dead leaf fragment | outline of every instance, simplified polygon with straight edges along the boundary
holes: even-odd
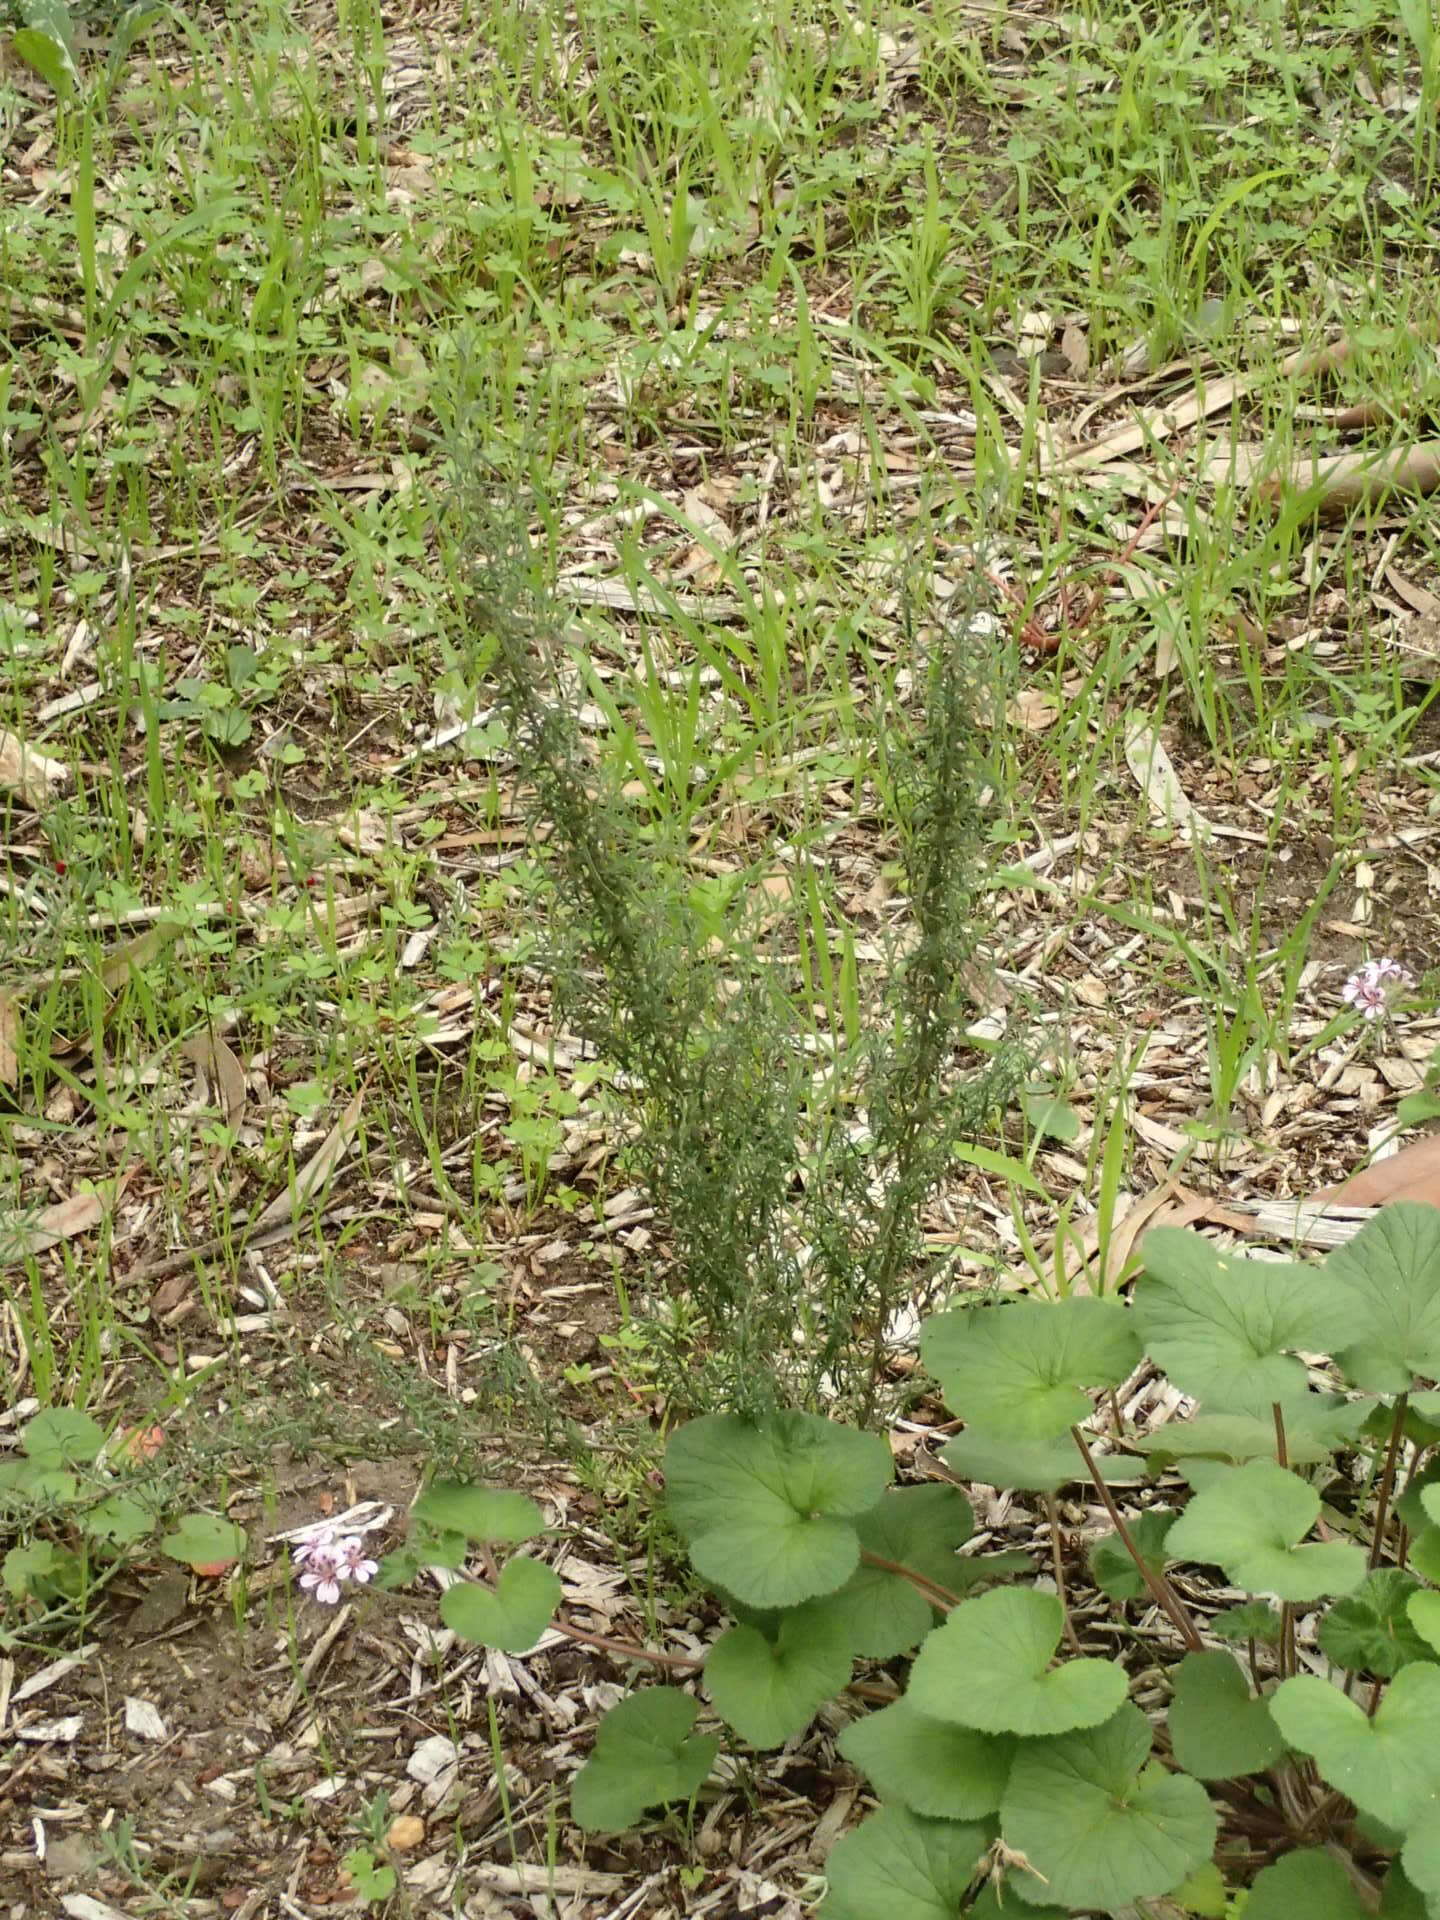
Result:
[[[346,1154],[358,1128],[368,1085],[367,1081],[360,1088],[314,1154],[296,1176],[293,1188],[288,1187],[267,1206],[248,1229],[248,1237],[269,1227],[289,1221],[317,1196]]]
[[[17,1084],[19,1075],[18,1044],[20,1019],[18,1006],[13,996],[0,990],[0,1085],[13,1086]]]
[[[16,735],[0,728],[0,786],[16,791],[33,811],[41,810],[53,791],[67,785],[72,775],[68,766],[29,747]]]
[[[1382,1206],[1403,1200],[1440,1206],[1440,1133],[1433,1133],[1376,1162],[1337,1186],[1322,1190],[1312,1197],[1317,1202],[1331,1202],[1345,1207]]]
[[[1369,451],[1325,457],[1289,475],[1267,479],[1258,490],[1259,497],[1274,508],[1291,503],[1310,516],[1329,521],[1341,519],[1359,506],[1376,504],[1393,494],[1419,498],[1440,491],[1440,440],[1378,453]]]
[[[107,991],[116,992],[128,982],[132,974],[148,966],[182,931],[181,922],[173,920],[162,920],[107,955],[101,966],[100,979]]]
[[[195,1033],[183,1043],[182,1052],[199,1070],[219,1100],[228,1125],[235,1127],[243,1116],[247,1097],[245,1073],[241,1063],[222,1035],[209,1029]]]
[[[12,1263],[30,1255],[42,1252],[62,1241],[89,1230],[99,1224],[105,1213],[104,1201],[94,1192],[80,1192],[36,1212],[18,1213],[0,1216],[0,1264]]]
[[[1211,824],[1194,806],[1185,792],[1172,762],[1157,732],[1142,722],[1134,722],[1127,730],[1125,741],[1126,760],[1132,774],[1148,802],[1153,816],[1159,823],[1174,827],[1186,840],[1210,838],[1213,832]]]

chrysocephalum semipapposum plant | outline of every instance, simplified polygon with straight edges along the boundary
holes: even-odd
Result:
[[[940,1456],[955,1482],[898,1486],[886,1440],[813,1414],[705,1415],[675,1432],[665,1457],[666,1504],[695,1569],[731,1616],[689,1689],[685,1656],[614,1647],[676,1669],[678,1685],[641,1686],[609,1712],[573,1786],[572,1813],[585,1830],[615,1829],[702,1794],[722,1738],[769,1750],[803,1733],[822,1706],[838,1701],[849,1718],[837,1742],[881,1802],[829,1854],[823,1920],[956,1920],[964,1914],[1219,1913],[1244,1889],[1246,1920],[1440,1920],[1440,1232],[1440,1209],[1397,1203],[1318,1265],[1225,1254],[1191,1231],[1152,1231],[1133,1297],[955,1306],[925,1324],[921,1356],[963,1429]],[[439,1486],[422,1498],[402,1572],[430,1559],[459,1568],[476,1541],[488,1577],[448,1588],[441,1613],[463,1637],[522,1652],[550,1625],[597,1643],[563,1618],[561,1581],[537,1556],[505,1551],[543,1532],[539,1510],[513,1494]],[[968,1480],[1051,1495],[1076,1482],[1109,1514],[1111,1532],[1091,1545],[1088,1577],[1122,1607],[1145,1607],[1130,1636],[1087,1634],[1070,1598],[1086,1574],[1057,1547],[1053,1560],[969,1552]],[[1146,1357],[1195,1408],[1146,1434],[1117,1425],[1117,1389]]]

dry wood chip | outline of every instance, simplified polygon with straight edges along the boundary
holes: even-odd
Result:
[[[0,728],[0,786],[15,791],[33,811],[40,811],[53,793],[70,783],[71,771],[68,765],[27,746],[18,736]]]

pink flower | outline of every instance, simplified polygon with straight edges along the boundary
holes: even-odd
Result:
[[[378,1571],[378,1562],[365,1556],[364,1541],[358,1537],[348,1537],[337,1543],[337,1550],[340,1554],[343,1576],[363,1584],[368,1583]]]
[[[303,1590],[310,1591],[315,1599],[327,1605],[337,1603],[340,1597],[340,1581],[347,1576],[334,1545],[317,1540],[303,1545],[296,1555],[297,1564],[302,1564],[306,1569],[301,1575],[299,1584]]]
[[[343,1582],[352,1580],[360,1584],[367,1584],[378,1571],[378,1562],[366,1557],[364,1541],[360,1536],[338,1536],[331,1527],[320,1527],[299,1543],[294,1550],[294,1564],[302,1569],[299,1585],[321,1603],[329,1605],[339,1602]]]
[[[1403,966],[1391,956],[1366,962],[1346,980],[1341,995],[1368,1023],[1385,1015],[1394,992],[1409,983],[1409,975]]]

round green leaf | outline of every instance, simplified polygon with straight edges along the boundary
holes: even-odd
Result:
[[[1274,1463],[1256,1462],[1221,1472],[1213,1482],[1195,1496],[1168,1536],[1167,1551],[1172,1558],[1219,1566],[1237,1586],[1292,1602],[1307,1602],[1331,1593],[1345,1594],[1357,1587],[1366,1575],[1365,1557],[1360,1548],[1344,1541],[1300,1544],[1319,1516],[1320,1496],[1305,1480]]]
[[[1404,1665],[1414,1660],[1432,1658],[1432,1648],[1413,1624],[1407,1611],[1408,1600],[1421,1591],[1419,1580],[1398,1568],[1380,1568],[1369,1573],[1360,1587],[1330,1608],[1317,1629],[1320,1649],[1336,1665],[1384,1679],[1392,1678]]]
[[[1273,1461],[1276,1457],[1277,1438],[1272,1410],[1262,1415],[1243,1413],[1200,1414],[1183,1421],[1169,1422],[1134,1443],[1152,1457],[1178,1459],[1210,1458],[1240,1464],[1256,1459]],[[1315,1464],[1330,1458],[1338,1446],[1355,1436],[1366,1420],[1364,1402],[1348,1403],[1332,1396],[1311,1394],[1284,1407],[1287,1459],[1292,1466]]]
[[[1289,1746],[1312,1756],[1327,1783],[1348,1796],[1364,1812],[1403,1832],[1409,1825],[1412,1814],[1440,1785],[1440,1744],[1435,1735],[1440,1722],[1440,1665],[1418,1662],[1402,1668],[1390,1685],[1373,1718],[1330,1683],[1308,1674],[1285,1680],[1270,1698],[1271,1712]]]
[[[1328,1254],[1323,1269],[1328,1281],[1344,1291],[1351,1309],[1350,1341],[1337,1353],[1338,1342],[1320,1350],[1334,1352],[1346,1376],[1360,1389],[1381,1393],[1407,1392],[1418,1375],[1432,1381],[1440,1376],[1440,1292],[1434,1281],[1440,1266],[1440,1209],[1404,1200],[1382,1208],[1351,1240]]]
[[[1308,1920],[1370,1920],[1370,1914],[1338,1859],[1322,1849],[1307,1849],[1288,1854],[1256,1876],[1245,1907],[1245,1920],[1294,1920],[1301,1914]]]
[[[1424,1504],[1424,1495],[1429,1490],[1440,1490],[1440,1460],[1431,1459],[1394,1501],[1394,1510],[1398,1518],[1412,1534],[1417,1533],[1425,1526],[1428,1517]],[[1384,1434],[1376,1437],[1387,1440],[1394,1411],[1384,1407],[1388,1417]]]
[[[1411,1626],[1430,1650],[1440,1652],[1440,1593],[1427,1590],[1419,1590],[1409,1595],[1407,1601],[1407,1614]]]
[[[698,1710],[695,1700],[677,1689],[658,1687],[636,1692],[618,1702],[600,1723],[592,1753],[576,1775],[572,1788],[571,1811],[578,1825],[587,1832],[616,1831],[634,1825],[649,1807],[692,1799],[704,1781],[719,1751],[716,1738],[691,1733]]]
[[[1283,1624],[1280,1614],[1267,1602],[1257,1600],[1223,1610],[1212,1618],[1210,1626],[1217,1638],[1234,1643],[1253,1640],[1266,1645],[1278,1645],[1282,1636]]]
[[[159,1546],[166,1555],[192,1568],[222,1565],[242,1558],[246,1545],[246,1535],[242,1528],[218,1517],[202,1514],[190,1514],[181,1518],[174,1529],[162,1538]]]
[[[1434,1524],[1440,1525],[1440,1484],[1424,1486],[1421,1490],[1420,1497],[1422,1509],[1429,1520]]]
[[[1181,1768],[1203,1780],[1219,1780],[1262,1771],[1281,1759],[1285,1745],[1263,1699],[1252,1697],[1249,1682],[1235,1659],[1228,1652],[1206,1651],[1187,1654],[1177,1668],[1168,1722],[1175,1758]]]
[[[1127,1701],[1105,1724],[1051,1739],[1025,1742],[1016,1756],[1001,1807],[1001,1833],[1006,1846],[1024,1855],[1036,1878],[1016,1877],[1017,1892],[1071,1907],[1110,1909],[1170,1892],[1212,1855],[1219,1823],[1204,1788],[1196,1780],[1146,1765],[1152,1744],[1149,1724],[1141,1710]]]
[[[1391,1865],[1384,1879],[1379,1910],[1382,1920],[1430,1920],[1430,1910],[1424,1897],[1413,1885],[1405,1874],[1402,1863],[1395,1861]]]
[[[891,1489],[854,1523],[862,1551],[908,1567],[952,1591],[960,1591],[982,1562],[960,1559],[956,1550],[971,1537],[974,1514],[960,1490],[934,1484]],[[826,1606],[845,1621],[854,1653],[866,1658],[889,1659],[913,1650],[935,1622],[935,1608],[912,1584],[895,1574],[862,1562],[845,1585],[827,1599]]]
[[[946,1402],[964,1419],[1023,1441],[1050,1441],[1092,1413],[1090,1389],[1117,1385],[1137,1364],[1141,1353],[1129,1312],[1116,1303],[1082,1296],[1053,1303],[1031,1301],[950,1311],[929,1319],[921,1332],[921,1353],[925,1364],[940,1381]]]
[[[1092,1544],[1087,1556],[1092,1576],[1101,1590],[1119,1602],[1138,1600],[1148,1592],[1145,1580],[1117,1531],[1103,1536]],[[1128,1530],[1135,1547],[1155,1574],[1163,1572],[1165,1561],[1165,1543],[1175,1516],[1173,1512],[1148,1510],[1128,1522]]]
[[[839,1693],[850,1681],[853,1659],[851,1641],[843,1621],[833,1616],[828,1602],[801,1607],[783,1617],[773,1640],[752,1625],[737,1625],[723,1634],[710,1650],[704,1668],[705,1685],[717,1712],[743,1739],[759,1749],[777,1747],[804,1730],[819,1707]]]
[[[963,1899],[991,1836],[985,1827],[946,1820],[926,1820],[903,1807],[887,1805],[836,1842],[825,1863],[829,1890],[819,1909],[820,1920],[932,1920],[959,1920]]]
[[[117,1492],[106,1496],[78,1516],[81,1529],[91,1538],[119,1547],[132,1544],[146,1536],[156,1527],[158,1518],[158,1498],[147,1503],[142,1494]]]
[[[49,1408],[35,1415],[24,1428],[21,1441],[24,1452],[38,1467],[54,1469],[91,1464],[98,1456],[104,1443],[104,1430],[88,1415],[73,1408]]]
[[[987,1883],[970,1907],[966,1909],[965,1920],[1016,1920],[1016,1903],[1003,1897],[1003,1892],[997,1892],[996,1883],[992,1881]],[[1028,1896],[1024,1912],[1024,1920],[1072,1920],[1068,1911],[1047,1906],[1043,1907],[1030,1903]]]
[[[468,1539],[493,1544],[521,1544],[544,1532],[545,1520],[536,1502],[517,1492],[457,1482],[433,1482],[424,1492],[412,1508],[412,1520],[439,1533],[458,1533]]]
[[[707,1415],[680,1428],[671,1441],[664,1461],[671,1518],[688,1543],[695,1570],[754,1607],[783,1607],[838,1590],[856,1569],[861,1548],[853,1519],[875,1505],[893,1477],[893,1459],[885,1440],[812,1415],[787,1413],[755,1425],[730,1415]]]
[[[1064,1486],[1090,1478],[1083,1459],[1070,1436],[1049,1440],[1026,1440],[972,1426],[947,1444],[940,1457],[960,1479],[990,1486],[1053,1494]],[[1106,1484],[1132,1483],[1146,1478],[1150,1470],[1147,1462],[1134,1456],[1092,1453]]]
[[[504,1564],[494,1590],[471,1581],[449,1586],[441,1596],[440,1614],[444,1624],[466,1641],[514,1653],[527,1652],[543,1636],[563,1598],[563,1586],[550,1567],[527,1556],[517,1554]]]
[[[1107,1721],[1124,1699],[1127,1688],[1123,1670],[1113,1661],[1090,1658],[1071,1659],[1053,1670],[1050,1665],[1063,1630],[1063,1610],[1057,1597],[1028,1588],[999,1589],[963,1603],[926,1639],[912,1669],[908,1696],[917,1712],[989,1733],[1016,1733],[1030,1738]]]
[[[1440,1785],[1438,1785],[1413,1809],[1401,1859],[1406,1878],[1426,1900],[1432,1916],[1440,1905]]]
[[[881,1798],[898,1802],[918,1814],[937,1818],[968,1820],[980,1818],[998,1809],[1016,1745],[1010,1736],[992,1736],[925,1716],[903,1699],[850,1724],[838,1739],[840,1753],[866,1775]]]
[[[1212,1860],[1204,1863],[1173,1891],[1169,1898],[1171,1903],[1186,1912],[1200,1916],[1200,1920],[1224,1920],[1229,1911],[1229,1898],[1219,1866]]]
[[[1212,1409],[1265,1415],[1272,1404],[1301,1401],[1309,1393],[1306,1369],[1293,1355],[1297,1350],[1328,1353],[1350,1326],[1345,1293],[1327,1282],[1325,1270],[1292,1262],[1270,1262],[1222,1252],[1193,1230],[1155,1228],[1144,1237],[1145,1274],[1135,1291],[1134,1309],[1147,1350],[1177,1385]]]
[[[1440,1585],[1440,1526],[1424,1525],[1410,1542],[1409,1565],[1415,1572],[1432,1585]]]

